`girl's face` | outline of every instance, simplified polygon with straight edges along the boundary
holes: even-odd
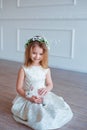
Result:
[[[43,57],[43,49],[38,46],[35,46],[32,50],[31,54],[31,58],[33,62],[33,64],[37,65],[41,62],[39,61],[42,61]]]

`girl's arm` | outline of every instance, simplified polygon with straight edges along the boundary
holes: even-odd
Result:
[[[39,95],[44,95],[48,92],[52,90],[53,86],[52,78],[51,77],[51,73],[50,69],[49,69],[46,76],[46,88],[42,88],[38,90]]]
[[[16,84],[16,89],[17,91],[21,96],[25,98],[25,91],[23,90],[23,86],[25,74],[23,69],[22,66],[19,70]]]
[[[49,68],[47,75],[46,76],[46,88],[49,90],[47,91],[51,91],[53,87],[52,77],[51,76],[51,72]]]

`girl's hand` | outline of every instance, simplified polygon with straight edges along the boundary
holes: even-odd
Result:
[[[41,104],[43,101],[41,97],[31,96],[33,97],[28,98],[28,100],[34,103]]]
[[[49,91],[49,89],[47,88],[40,88],[42,89],[38,89],[38,93],[41,97],[42,96],[46,95]]]

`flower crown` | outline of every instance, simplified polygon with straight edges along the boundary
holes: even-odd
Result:
[[[26,48],[31,42],[37,41],[42,43],[45,44],[48,49],[50,49],[49,46],[48,41],[44,38],[40,36],[35,36],[31,38],[30,38],[25,45]]]

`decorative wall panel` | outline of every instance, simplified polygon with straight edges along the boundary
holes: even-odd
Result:
[[[18,29],[17,32],[17,50],[21,52],[25,51],[24,50],[24,46],[25,42],[27,42],[28,39],[33,36],[38,34],[42,36],[46,36],[47,40],[48,39],[50,46],[50,55],[58,57],[71,58],[73,58],[74,52],[74,38],[75,32],[73,28],[73,30],[63,29],[65,30],[61,29],[33,29],[29,28],[25,29],[26,28],[20,28],[22,29]]]

